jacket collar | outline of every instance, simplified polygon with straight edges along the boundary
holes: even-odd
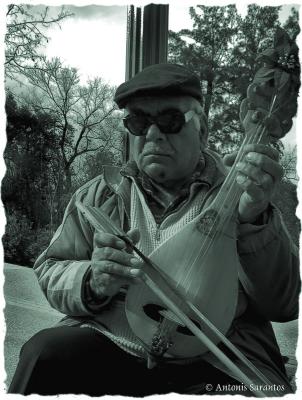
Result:
[[[205,161],[204,167],[202,169],[202,163],[198,164],[196,169],[192,175],[183,186],[190,186],[194,182],[198,181],[208,185],[210,188],[216,183],[219,176],[223,177],[226,175],[226,171],[218,155],[211,151],[208,150],[203,153]],[[120,172],[122,176],[132,177],[141,181],[143,186],[150,187],[150,180],[152,183],[152,179],[145,174],[140,172],[134,160],[130,160],[125,166],[121,168]]]
[[[128,161],[123,167],[110,165],[104,166],[104,179],[106,183],[112,191],[121,196],[127,204],[130,200],[130,183],[128,178],[132,177],[136,180],[140,174],[138,167],[134,161]],[[206,184],[211,188],[215,187],[221,184],[227,174],[227,170],[218,154],[210,150],[205,150],[203,154],[205,158],[205,168],[201,171],[195,171],[189,183],[190,186],[194,182],[198,182]]]

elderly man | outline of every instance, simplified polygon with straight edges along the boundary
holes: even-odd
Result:
[[[70,201],[63,220],[50,245],[36,262],[35,271],[50,305],[67,315],[58,326],[39,332],[23,346],[18,367],[9,391],[13,393],[32,393],[47,394],[82,393],[91,395],[114,394],[137,396],[160,393],[204,393],[210,388],[220,393],[221,385],[236,384],[238,393],[247,394],[249,388],[238,387],[241,383],[211,353],[182,360],[164,357],[152,369],[147,366],[148,352],[131,330],[125,312],[124,302],[128,287],[140,281],[142,261],[125,251],[126,243],[110,233],[96,231],[76,208],[75,201],[102,208],[115,224],[123,228],[142,251],[148,255],[166,239],[178,232],[202,211],[204,201],[223,180],[227,170],[217,155],[207,149],[207,123],[200,103],[201,92],[198,77],[182,66],[171,64],[161,64],[148,67],[117,89],[115,99],[119,107],[126,110],[124,123],[130,134],[132,160],[120,170],[115,167],[104,167],[104,173],[79,189]],[[276,151],[270,147],[258,144],[245,146],[245,158],[237,166],[237,183],[243,189],[238,208],[238,253],[241,263],[238,303],[235,317],[227,336],[278,389],[281,395],[291,391],[280,352],[269,321],[287,321],[297,318],[299,283],[298,267],[291,242],[283,226],[279,212],[270,204],[273,191],[282,174]],[[228,159],[229,166],[235,161],[231,155]],[[233,361],[241,368],[240,361],[233,357]]]

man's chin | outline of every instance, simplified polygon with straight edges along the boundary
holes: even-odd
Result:
[[[161,164],[155,163],[151,163],[143,168],[143,171],[152,179],[156,182],[161,183],[166,181],[167,177],[167,172],[165,166]]]

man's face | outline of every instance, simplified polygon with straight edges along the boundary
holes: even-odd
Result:
[[[153,124],[147,129],[145,136],[134,136],[130,133],[130,143],[132,155],[137,164],[139,169],[144,172],[155,181],[168,187],[173,187],[177,182],[181,182],[190,177],[196,167],[200,157],[201,148],[200,131],[200,125],[198,116],[194,113],[193,117],[182,128],[178,133],[172,134],[166,134],[160,131],[157,125]],[[180,98],[160,97],[148,97],[146,98],[138,98],[132,101],[126,108],[127,114],[146,114],[150,116],[156,116],[162,113],[166,110],[180,110],[183,114],[192,109],[190,98],[184,97]]]

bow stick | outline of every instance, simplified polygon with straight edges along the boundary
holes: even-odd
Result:
[[[192,304],[180,295],[174,287],[168,282],[154,262],[143,254],[132,242],[127,236],[126,233],[116,226],[106,214],[99,208],[85,205],[77,201],[75,205],[96,230],[113,234],[125,241],[129,248],[137,254],[144,262],[146,266],[143,270],[144,274],[142,279],[145,283],[179,319],[223,364],[243,383],[248,387],[255,383],[243,372],[239,368],[234,362],[219,349],[217,345],[212,342],[191,320],[182,309],[179,304],[186,304],[196,316],[199,319],[229,348],[259,380],[262,385],[268,385],[273,386],[271,382],[246,358],[242,352],[238,349]],[[268,395],[259,389],[254,392],[257,397],[265,397]],[[270,391],[270,396],[280,396],[280,392]],[[175,299],[178,300],[176,305]]]
[[[274,49],[270,49],[261,54],[257,59],[266,63],[257,72],[254,79],[247,92],[247,98],[241,103],[240,114],[240,119],[246,131],[255,129],[253,118],[257,113],[257,126],[262,128],[262,132],[259,137],[259,141],[263,140],[265,131],[273,132],[276,139],[283,136],[290,130],[292,123],[292,117],[296,114],[297,104],[297,96],[300,84],[300,66],[298,60],[298,48],[283,29],[277,28],[274,40]],[[191,320],[182,309],[184,305],[188,306],[194,315],[231,350],[263,385],[272,385],[269,381],[224,335],[191,303],[182,297],[177,291],[165,278],[158,267],[136,247],[122,230],[115,226],[107,215],[98,208],[84,206],[81,202],[76,202],[77,207],[84,215],[96,230],[111,232],[125,241],[130,249],[138,255],[145,263],[143,281],[199,340],[237,377],[247,386],[253,383],[250,378],[239,369],[203,332]],[[269,394],[257,389],[254,393],[257,397],[264,397]],[[281,392],[270,391],[269,396],[280,396]],[[259,125],[259,113],[262,117]]]

